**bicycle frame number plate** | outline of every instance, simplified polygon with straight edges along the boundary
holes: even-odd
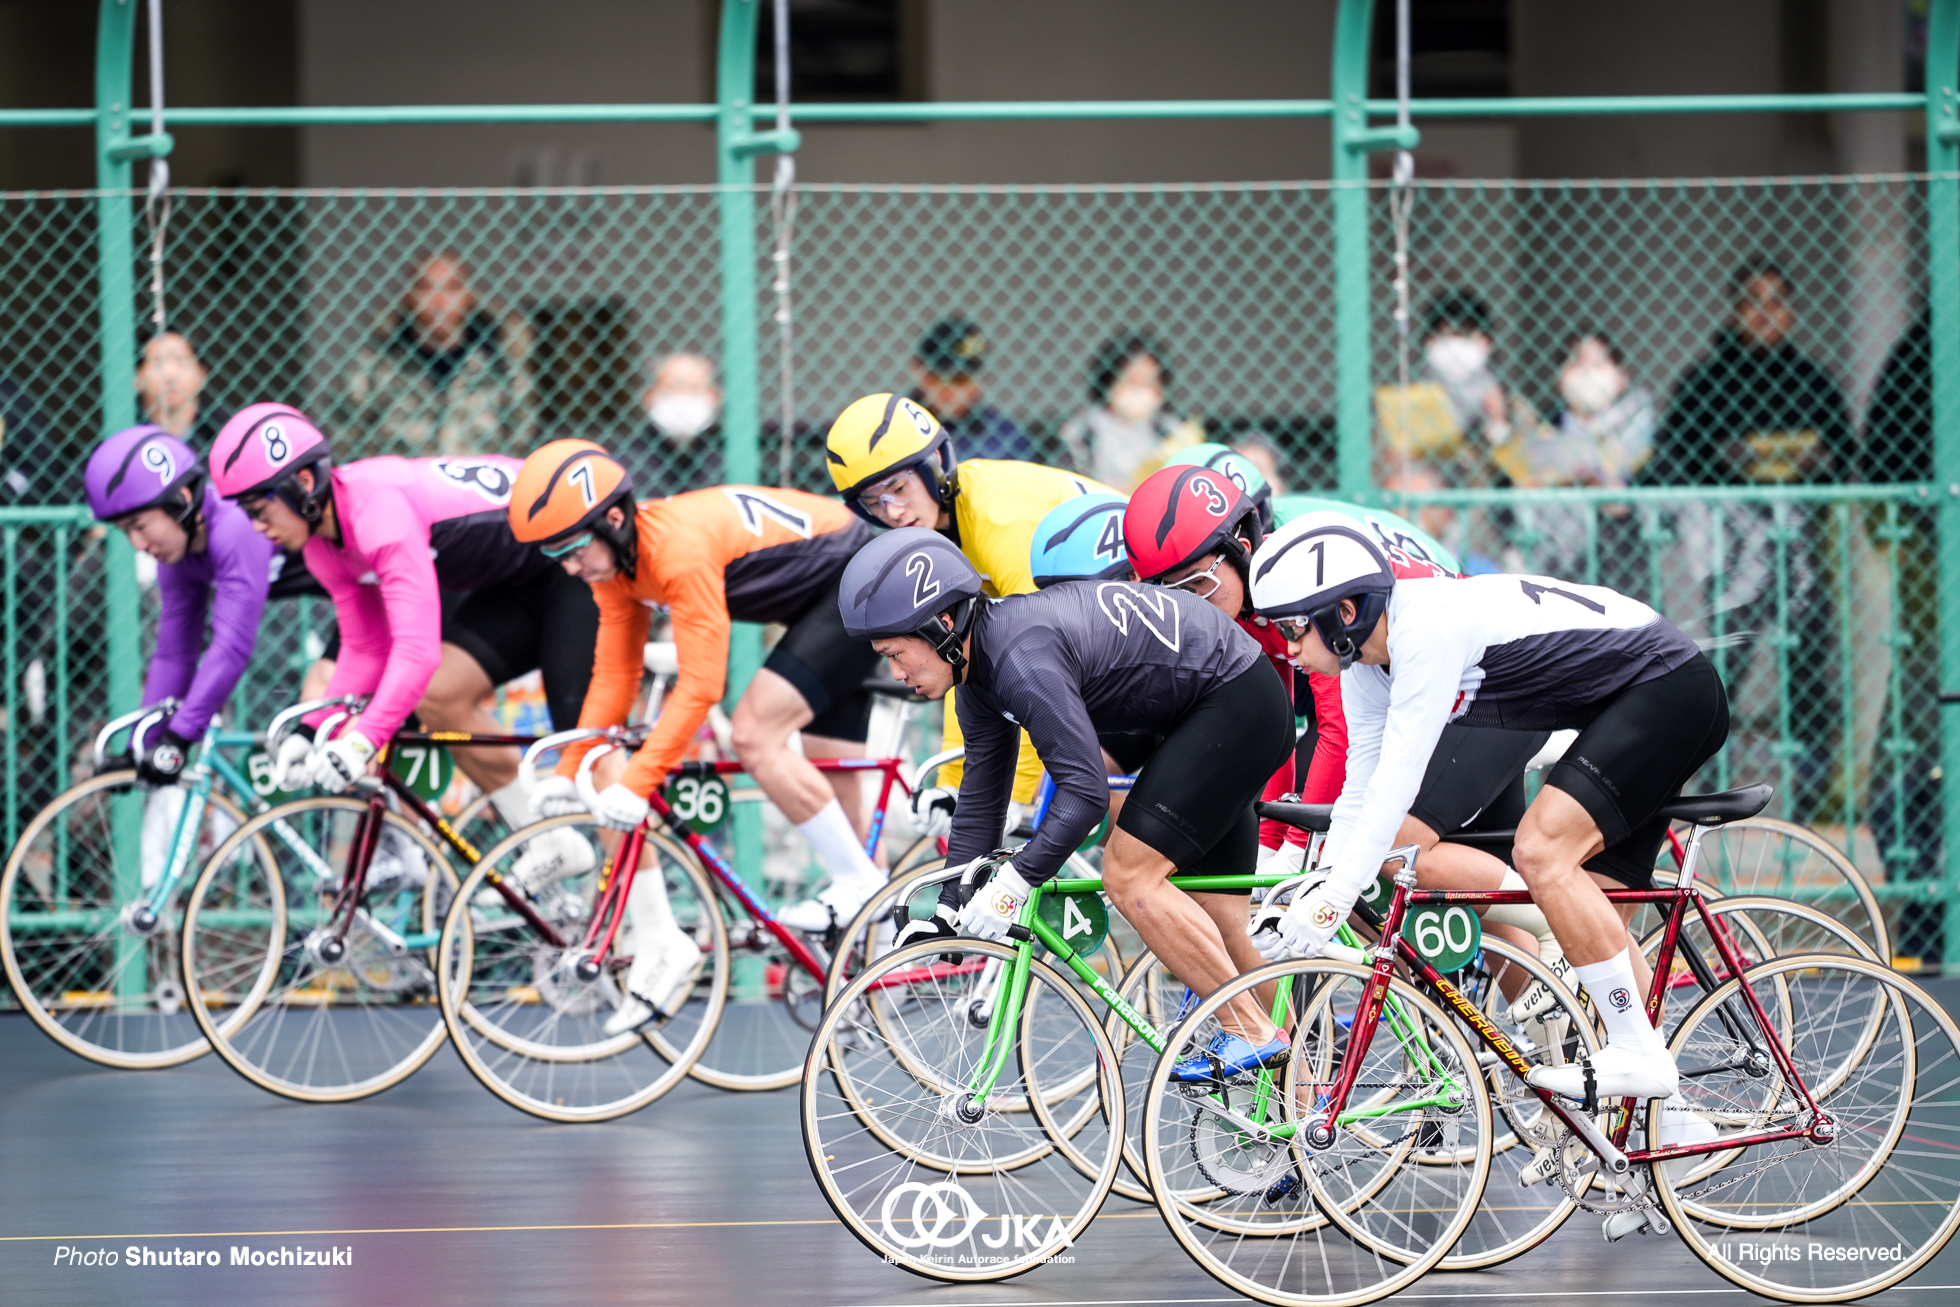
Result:
[[[1405,917],[1402,935],[1420,955],[1442,974],[1462,969],[1481,949],[1481,921],[1473,909],[1459,905],[1430,905],[1412,904]],[[1362,900],[1378,911],[1386,911],[1394,890],[1393,879],[1384,873],[1362,894]]]
[[[1038,911],[1041,918],[1078,955],[1087,955],[1100,948],[1108,932],[1107,910],[1100,894],[1095,893],[1043,894]]]
[[[279,805],[301,797],[308,793],[308,787],[303,785],[295,789],[280,789],[273,784],[273,758],[261,750],[253,750],[246,759],[246,775],[254,795],[271,804]]]
[[[448,789],[454,776],[454,760],[445,747],[434,744],[402,744],[391,752],[389,766],[407,789],[426,802],[437,802]]]
[[[685,821],[692,830],[704,835],[711,834],[728,819],[730,812],[730,797],[727,782],[719,776],[700,777],[687,776],[671,781],[667,788],[667,800],[675,815]]]

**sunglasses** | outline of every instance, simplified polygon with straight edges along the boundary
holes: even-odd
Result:
[[[595,534],[589,531],[580,534],[562,543],[554,545],[540,545],[540,552],[548,559],[556,560],[583,549],[592,544],[595,539]]]
[[[1283,638],[1289,641],[1303,641],[1312,627],[1311,618],[1276,618],[1273,624]]]
[[[858,497],[858,504],[867,513],[875,515],[885,506],[900,507],[906,503],[911,492],[909,471],[896,474],[862,492]]]
[[[1220,583],[1216,573],[1225,560],[1222,556],[1215,558],[1210,567],[1202,571],[1193,573],[1176,581],[1164,582],[1165,588],[1184,588],[1200,598],[1209,599],[1216,591]],[[1199,588],[1199,582],[1210,582],[1204,589]]]

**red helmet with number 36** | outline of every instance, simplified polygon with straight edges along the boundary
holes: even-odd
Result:
[[[1124,533],[1129,559],[1139,579],[1150,583],[1208,553],[1221,553],[1243,577],[1247,576],[1251,553],[1263,539],[1256,507],[1224,473],[1204,466],[1169,466],[1148,477],[1131,496],[1124,518]]]

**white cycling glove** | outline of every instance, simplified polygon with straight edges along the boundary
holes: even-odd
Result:
[[[988,882],[978,890],[960,914],[959,927],[961,935],[997,942],[1005,938],[1009,927],[1015,924],[1021,911],[1031,895],[1032,889],[1010,863],[997,868]]]
[[[270,779],[275,790],[288,791],[302,788],[312,783],[312,767],[313,743],[311,739],[296,732],[282,739],[273,761]]]
[[[930,787],[913,792],[910,803],[915,825],[922,834],[939,838],[950,836],[957,799],[957,792],[947,787]]]
[[[605,827],[631,831],[644,822],[650,810],[649,799],[635,793],[623,784],[615,783],[599,793],[593,813]]]
[[[349,729],[327,743],[315,747],[312,753],[312,770],[314,783],[327,793],[336,794],[343,792],[366,774],[369,765],[378,749],[360,730]]]
[[[1276,886],[1247,928],[1262,956],[1269,961],[1319,957],[1352,911],[1355,895],[1345,895],[1318,874]],[[1282,912],[1277,911],[1278,902],[1291,890],[1293,902]]]
[[[583,814],[587,809],[578,794],[575,782],[572,778],[553,774],[537,784],[531,792],[531,807],[536,818],[540,820],[562,816]]]

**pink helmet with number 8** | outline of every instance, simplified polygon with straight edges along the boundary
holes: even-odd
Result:
[[[275,403],[258,403],[241,410],[224,425],[209,451],[208,464],[213,486],[222,497],[235,500],[277,495],[308,522],[317,521],[330,492],[327,476],[331,469],[331,446],[322,432],[294,407]],[[302,468],[314,469],[314,486],[310,492],[301,489],[293,475]]]

